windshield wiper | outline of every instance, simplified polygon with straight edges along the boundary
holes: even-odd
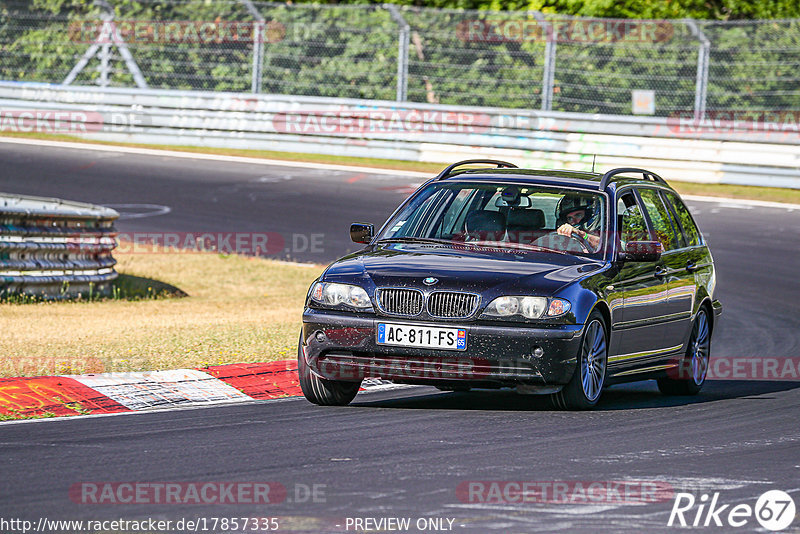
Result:
[[[491,247],[511,249],[517,249],[527,251],[548,252],[552,252],[562,254],[569,254],[565,251],[535,245],[522,243],[489,241],[474,241],[472,242],[465,242],[466,244],[470,244],[487,247]]]
[[[452,241],[440,239],[419,237],[393,237],[389,238],[378,239],[377,243],[390,243],[394,242],[399,243],[429,243],[444,244],[449,245],[454,243]]]
[[[530,244],[495,241],[455,241],[442,239],[418,237],[394,237],[379,239],[376,243],[428,243],[459,247],[468,246],[474,246],[492,248],[515,249],[525,251],[550,252],[566,255],[572,255],[565,251]]]

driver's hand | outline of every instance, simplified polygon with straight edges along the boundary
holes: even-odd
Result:
[[[567,223],[565,223],[557,229],[557,233],[564,236],[571,237],[573,232],[577,229],[571,225]]]

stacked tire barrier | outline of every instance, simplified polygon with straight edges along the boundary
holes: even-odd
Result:
[[[113,223],[120,216],[115,210],[94,205],[51,198],[43,198],[0,193],[0,299],[15,295],[26,295],[49,299],[101,296],[110,293],[112,281],[117,277],[112,252],[116,245],[116,231]]]

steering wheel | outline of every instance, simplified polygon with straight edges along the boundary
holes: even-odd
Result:
[[[575,252],[591,253],[591,249],[587,245],[583,238],[574,233],[569,236],[559,234],[555,230],[533,241],[533,245],[554,249]],[[580,249],[576,249],[576,243]]]

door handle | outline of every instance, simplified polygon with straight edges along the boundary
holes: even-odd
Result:
[[[692,272],[696,270],[697,269],[697,265],[693,262],[691,261],[692,260],[688,261],[686,265],[686,269],[688,272]]]
[[[654,272],[654,276],[657,278],[661,278],[667,275],[668,271],[664,268],[659,266],[658,268],[657,266]]]

